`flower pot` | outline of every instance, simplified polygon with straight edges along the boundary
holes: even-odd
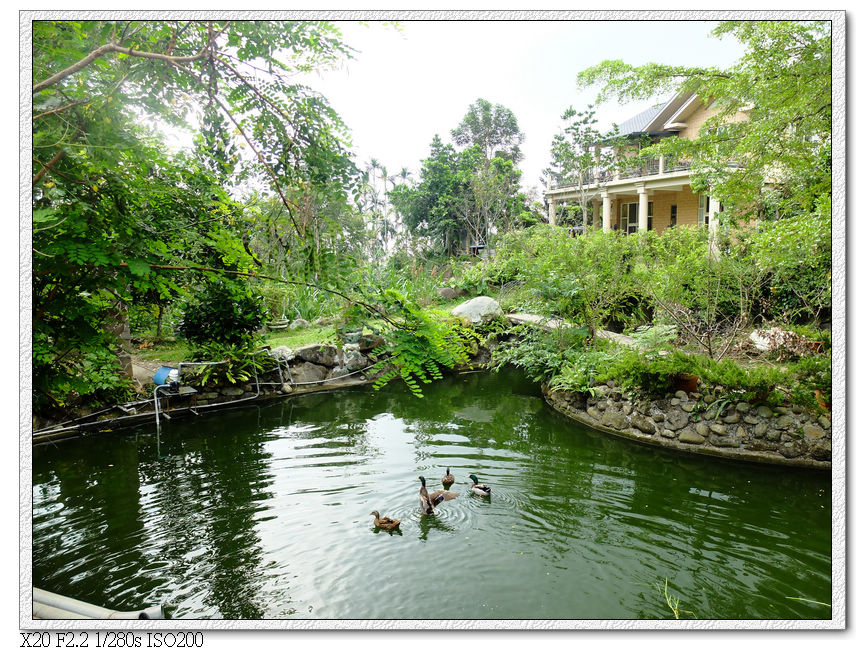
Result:
[[[678,376],[675,381],[675,386],[676,390],[681,390],[687,393],[695,392],[697,389],[699,377],[695,375],[686,373]]]

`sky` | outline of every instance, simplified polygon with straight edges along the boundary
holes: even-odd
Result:
[[[553,137],[564,124],[560,116],[570,105],[580,111],[596,100],[597,88],[577,91],[576,73],[605,59],[620,59],[633,64],[653,62],[683,65],[729,67],[744,51],[735,39],[709,36],[714,23],[699,21],[484,21],[402,21],[397,29],[381,23],[338,23],[346,43],[359,51],[339,69],[310,76],[305,82],[324,94],[350,128],[357,164],[362,167],[374,157],[392,174],[405,167],[417,175],[421,160],[428,156],[430,143],[436,133],[446,142],[451,142],[450,134],[478,97],[506,107],[514,113],[525,138],[522,148],[525,158],[521,163],[523,188],[542,187],[541,173],[550,163],[549,149]],[[601,130],[630,118],[654,102],[620,105],[614,101],[599,105],[596,111]]]

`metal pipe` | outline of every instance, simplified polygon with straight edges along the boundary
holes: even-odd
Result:
[[[157,605],[139,610],[122,612],[101,607],[34,587],[33,592],[33,613],[35,618],[68,619],[88,618],[95,619],[165,619],[165,613],[162,605]]]

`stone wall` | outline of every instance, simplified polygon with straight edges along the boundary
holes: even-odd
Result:
[[[724,389],[720,386],[697,392],[687,393],[680,391],[660,399],[633,402],[613,382],[596,387],[594,396],[560,391],[544,391],[549,404],[562,413],[592,428],[643,443],[694,453],[757,462],[826,469],[831,468],[831,426],[827,417],[810,415],[799,406],[781,407],[756,406],[746,402],[729,402],[721,398]]]

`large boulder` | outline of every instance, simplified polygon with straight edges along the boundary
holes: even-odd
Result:
[[[308,362],[324,366],[333,367],[339,364],[339,350],[336,346],[328,345],[313,344],[298,348],[295,352],[296,357]]]
[[[458,317],[471,320],[472,324],[477,324],[486,323],[503,316],[504,314],[498,302],[490,297],[480,296],[464,302],[452,309],[451,314]]]

